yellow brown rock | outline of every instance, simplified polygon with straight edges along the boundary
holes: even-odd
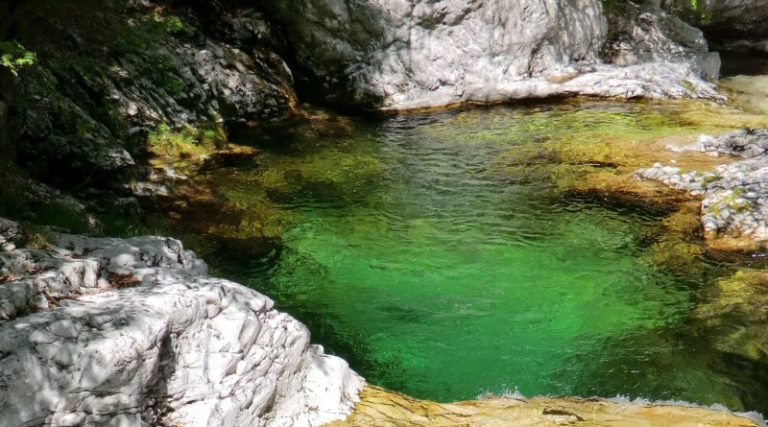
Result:
[[[754,421],[727,412],[710,409],[656,404],[619,403],[596,399],[556,398],[541,397],[529,399],[517,398],[495,398],[444,404],[424,400],[420,400],[369,385],[360,395],[361,400],[356,406],[352,415],[345,420],[332,423],[328,427],[363,426],[535,426],[539,427],[571,425],[582,426],[630,427],[637,426],[730,426],[737,427],[758,426]]]

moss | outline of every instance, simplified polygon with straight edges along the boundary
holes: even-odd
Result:
[[[664,271],[682,275],[684,275],[696,268],[700,264],[705,251],[701,244],[697,242],[686,241],[675,235],[670,235],[658,242],[653,244],[651,248],[651,260],[653,264]]]
[[[741,188],[737,187],[726,192],[719,200],[708,207],[706,211],[719,217],[723,210],[727,210],[732,213],[743,213],[749,210],[752,205],[750,201],[741,198],[743,191]]]
[[[157,154],[173,157],[199,157],[209,154],[215,150],[223,148],[227,145],[227,134],[221,122],[216,121],[205,124],[199,128],[189,124],[185,124],[178,129],[173,129],[165,123],[160,124],[147,136],[147,143],[151,151]]]
[[[162,15],[155,11],[152,16],[152,21],[161,25],[164,31],[169,34],[175,34],[182,33],[188,36],[192,36],[196,31],[195,27],[185,23],[177,16],[173,15]]]
[[[116,54],[140,54],[151,56],[152,50],[156,48],[158,41],[162,39],[164,35],[179,35],[189,37],[193,36],[196,31],[194,27],[183,22],[178,16],[161,14],[155,11],[155,12],[141,16],[134,20],[130,21],[129,25],[121,26],[113,44]]]
[[[33,249],[51,249],[54,245],[55,237],[48,227],[46,228],[30,224],[23,224],[21,228],[21,233],[14,238],[13,242],[17,247],[21,247]]]

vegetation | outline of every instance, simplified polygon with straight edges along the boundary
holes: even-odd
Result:
[[[227,142],[227,136],[226,131],[220,122],[215,121],[198,128],[189,124],[185,124],[178,130],[171,128],[168,124],[162,123],[158,125],[154,131],[150,132],[147,141],[149,148],[159,154],[186,157],[204,155],[216,149],[223,148]]]
[[[14,76],[18,76],[19,71],[25,67],[32,65],[37,61],[37,55],[33,52],[26,50],[22,45],[15,41],[0,41],[0,65],[10,71]]]

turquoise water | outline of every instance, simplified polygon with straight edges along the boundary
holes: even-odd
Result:
[[[627,104],[599,104],[583,106],[509,107],[355,122],[345,132],[298,134],[290,130],[262,142],[257,173],[269,198],[292,216],[292,222],[281,231],[281,251],[267,260],[242,260],[226,253],[210,257],[216,270],[274,297],[278,306],[308,324],[315,342],[344,357],[370,382],[421,398],[450,401],[518,390],[525,395],[624,396],[684,400],[706,404],[721,402],[735,409],[759,409],[766,392],[760,384],[765,368],[756,362],[737,360],[718,351],[690,317],[707,284],[731,272],[733,268],[699,256],[686,260],[686,272],[662,268],[653,262],[654,231],[666,212],[604,201],[600,198],[562,190],[562,176],[578,179],[591,166],[565,165],[542,148],[556,138],[572,137],[578,144],[596,131],[615,138],[681,127],[663,111]],[[260,140],[251,136],[248,142],[258,145]]]

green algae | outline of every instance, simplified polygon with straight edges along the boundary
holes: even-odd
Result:
[[[352,197],[354,193],[367,191],[385,171],[384,165],[374,158],[368,155],[356,153],[349,153],[334,149],[329,149],[299,157],[291,156],[271,156],[265,160],[265,167],[260,176],[260,181],[263,188],[276,197],[289,197],[300,193],[309,194],[313,197],[322,198],[325,193],[335,197],[343,193],[347,197]]]
[[[422,398],[449,401],[518,389],[526,395],[562,394],[682,399],[704,404],[723,403],[734,409],[764,409],[765,390],[747,378],[742,370],[723,362],[734,350],[719,342],[712,328],[702,327],[696,306],[706,306],[711,285],[741,265],[714,261],[701,241],[697,205],[678,206],[687,198],[665,194],[656,199],[642,198],[659,188],[632,178],[634,169],[676,157],[663,149],[667,143],[687,143],[703,132],[714,133],[738,127],[748,115],[715,104],[576,102],[553,105],[493,108],[398,117],[377,121],[355,120],[329,116],[233,137],[238,144],[254,147],[248,155],[232,158],[213,156],[192,171],[185,195],[187,206],[174,206],[179,216],[193,222],[186,239],[204,248],[215,272],[248,284],[274,298],[277,304],[310,326],[314,341],[343,356],[371,382]],[[631,202],[611,192],[623,185],[643,196]],[[697,170],[712,167],[711,159],[702,157],[680,166]],[[721,309],[708,322],[730,322]],[[263,239],[277,239],[280,246],[261,248]],[[214,218],[201,213],[202,205],[218,213]],[[669,199],[671,204],[659,208],[653,203]]]
[[[713,288],[708,302],[697,307],[695,315],[701,321],[705,328],[711,331],[714,344],[722,351],[739,355],[752,360],[766,360],[768,356],[768,272],[757,270],[742,270],[729,277],[718,280]]]

